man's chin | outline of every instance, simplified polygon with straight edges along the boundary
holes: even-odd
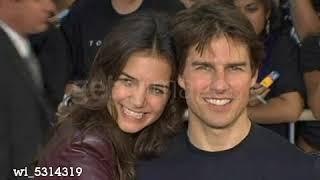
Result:
[[[30,33],[31,34],[35,34],[43,32],[47,30],[48,30],[49,26],[49,24],[44,24],[40,26],[36,26],[38,27],[32,29]]]

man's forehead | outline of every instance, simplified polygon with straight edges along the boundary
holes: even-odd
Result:
[[[224,56],[237,58],[236,57],[242,58],[240,57],[246,57],[250,55],[250,52],[247,44],[237,39],[224,36],[220,36],[211,39],[205,44],[200,45],[198,44],[191,47],[188,54],[192,56],[204,57],[208,56],[212,57],[219,56]],[[198,47],[203,47],[201,48]]]

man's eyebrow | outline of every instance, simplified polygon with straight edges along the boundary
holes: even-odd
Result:
[[[203,61],[195,61],[191,63],[193,67],[194,66],[200,66],[213,67],[213,65],[211,63]],[[246,61],[242,61],[240,62],[232,62],[227,64],[226,66],[230,67],[231,66],[246,66],[248,63]]]
[[[226,65],[230,67],[231,66],[245,66],[249,63],[245,62],[236,62],[234,63],[229,63]]]
[[[194,66],[200,66],[213,67],[211,63],[203,61],[196,60],[192,62],[191,65]]]

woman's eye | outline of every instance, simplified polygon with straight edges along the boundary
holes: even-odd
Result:
[[[125,86],[130,87],[134,84],[133,83],[131,79],[123,78],[124,79],[119,79],[119,81],[121,81]]]
[[[257,11],[258,9],[257,5],[253,4],[252,5],[248,5],[246,8],[246,11],[252,13]]]
[[[152,87],[150,90],[151,93],[155,95],[160,95],[164,94],[164,91],[161,89]]]

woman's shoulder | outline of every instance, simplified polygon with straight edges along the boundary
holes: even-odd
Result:
[[[85,149],[87,149],[89,148],[102,156],[112,154],[112,145],[107,136],[104,132],[98,129],[93,129],[89,130],[85,130],[83,131],[77,130],[74,135],[73,138],[70,143],[71,146],[79,146]]]
[[[113,151],[112,144],[108,140],[108,139],[103,132],[95,130],[81,130],[74,128],[70,129],[69,127],[63,127],[58,129],[53,137],[49,142],[40,158],[40,164],[46,166],[55,166],[59,167],[64,166],[85,166],[92,165],[93,168],[95,165],[111,167],[113,163]]]

